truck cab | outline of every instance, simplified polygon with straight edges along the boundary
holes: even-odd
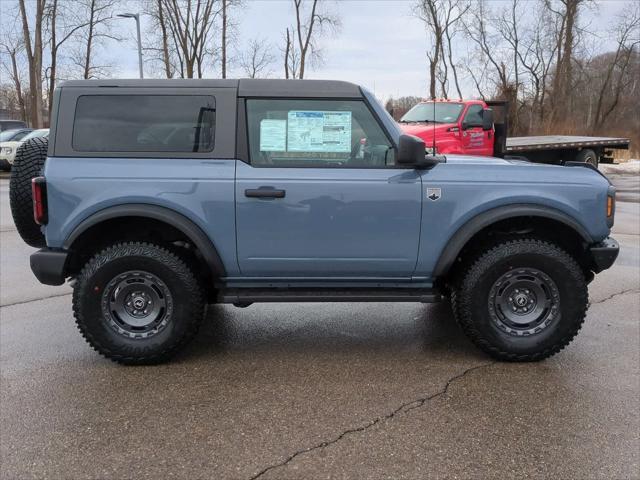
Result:
[[[494,141],[495,137],[492,112],[484,101],[478,100],[434,100],[419,103],[407,112],[399,121],[404,132],[419,137],[424,141],[427,148],[441,154],[465,154],[481,156],[494,156]]]

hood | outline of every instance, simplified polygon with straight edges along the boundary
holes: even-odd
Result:
[[[450,123],[445,124],[423,123],[399,123],[400,127],[404,133],[416,136],[426,141],[427,140],[433,140],[434,132],[437,137],[440,134],[445,133],[449,128],[457,126],[456,124]]]

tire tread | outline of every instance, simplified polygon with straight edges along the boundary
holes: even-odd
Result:
[[[581,328],[585,320],[588,303],[588,291],[582,270],[573,257],[556,245],[544,240],[533,238],[510,240],[498,244],[472,261],[456,287],[452,290],[451,301],[452,309],[457,322],[469,339],[480,349],[494,358],[502,361],[515,362],[529,362],[542,360],[556,354],[568,345],[575,337]],[[474,324],[474,315],[467,300],[472,294],[472,286],[477,284],[481,275],[497,261],[511,254],[522,253],[524,246],[529,246],[538,253],[552,257],[564,263],[575,278],[582,278],[582,285],[575,289],[575,295],[579,297],[578,301],[584,305],[582,312],[573,322],[567,334],[563,336],[551,345],[535,353],[529,354],[520,354],[506,351],[492,344]]]

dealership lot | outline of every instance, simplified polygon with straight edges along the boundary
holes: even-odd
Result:
[[[195,343],[170,364],[152,367],[121,367],[100,357],[80,337],[73,324],[69,286],[49,287],[38,284],[27,267],[31,249],[23,244],[12,224],[8,204],[8,178],[0,177],[0,478],[371,478],[478,477],[633,478],[640,467],[640,414],[637,399],[640,394],[640,198],[638,176],[615,176],[620,192],[614,235],[622,247],[615,267],[599,275],[590,287],[591,308],[582,332],[567,349],[545,362],[534,364],[497,364],[476,350],[456,326],[446,305],[366,304],[254,305],[244,310],[229,306],[211,306],[203,333]]]

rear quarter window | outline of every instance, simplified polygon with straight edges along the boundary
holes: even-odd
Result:
[[[72,149],[79,152],[131,152],[163,152],[194,153],[211,152],[214,147],[216,106],[214,97],[206,95],[138,95],[85,95],[78,97],[73,124]]]

